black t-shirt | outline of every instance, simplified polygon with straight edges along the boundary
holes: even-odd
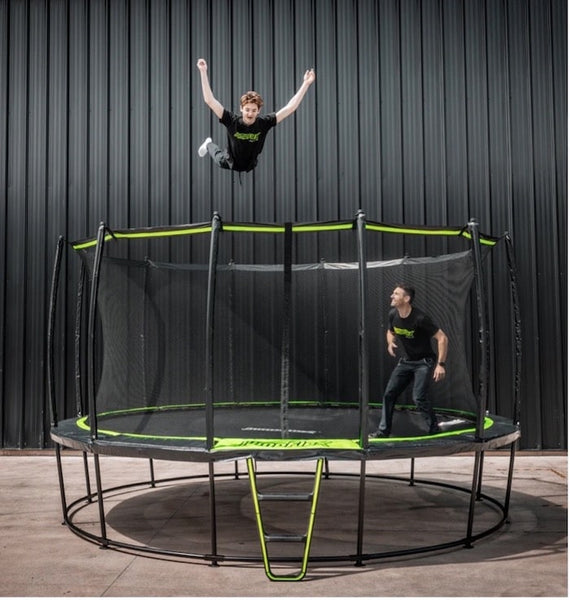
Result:
[[[269,130],[277,124],[276,113],[271,113],[265,116],[258,116],[256,120],[252,125],[248,126],[244,124],[241,116],[224,109],[224,112],[220,121],[227,129],[228,143],[228,150],[232,163],[232,169],[236,171],[251,171],[257,164],[257,158],[263,148],[266,136]]]
[[[431,339],[440,328],[434,323],[429,315],[413,306],[411,313],[405,318],[401,318],[396,308],[393,308],[389,314],[389,330],[396,335],[399,341],[398,345],[401,357],[413,360],[420,360],[424,358],[430,358],[435,359],[436,355],[432,347]]]

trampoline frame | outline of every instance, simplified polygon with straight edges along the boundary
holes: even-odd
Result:
[[[518,424],[520,411],[519,391],[521,356],[520,328],[514,256],[509,235],[505,234],[514,320],[514,415],[512,432],[491,441],[484,439],[484,424],[487,406],[489,364],[487,320],[480,244],[496,244],[497,238],[480,235],[477,222],[473,219],[464,228],[438,228],[429,233],[436,235],[461,235],[471,239],[474,259],[474,274],[480,330],[479,344],[481,355],[479,379],[478,412],[472,450],[474,454],[472,485],[468,488],[441,482],[415,479],[415,457],[411,455],[410,478],[366,474],[366,451],[370,446],[367,433],[368,395],[368,346],[366,322],[366,256],[365,235],[366,229],[404,233],[426,233],[425,229],[367,223],[363,212],[359,211],[353,224],[341,224],[343,228],[355,228],[357,233],[359,273],[359,376],[360,444],[363,451],[359,474],[338,472],[334,477],[359,477],[358,522],[354,553],[340,556],[308,556],[308,562],[352,561],[359,566],[367,561],[447,549],[459,546],[471,547],[474,542],[495,532],[508,522],[508,517],[517,441],[521,437]],[[77,446],[57,434],[58,421],[56,403],[54,357],[55,316],[64,240],[59,238],[54,262],[47,336],[48,387],[52,412],[52,437],[54,441],[64,524],[77,535],[100,546],[134,550],[154,555],[201,559],[215,565],[222,561],[259,562],[263,557],[219,555],[217,547],[216,502],[215,480],[228,475],[215,474],[215,461],[226,459],[222,453],[208,455],[208,474],[156,480],[154,472],[154,457],[149,457],[150,479],[144,482],[133,482],[110,488],[103,488],[99,454],[113,454],[113,451],[98,444],[96,403],[95,360],[95,336],[97,321],[97,299],[99,272],[106,236],[118,235],[101,222],[97,235],[87,320],[87,388],[91,444]],[[112,540],[107,533],[104,499],[109,493],[179,480],[189,480],[207,477],[209,485],[210,525],[211,547],[209,553],[189,553]],[[412,486],[417,484],[438,486],[442,488],[467,493],[470,497],[465,536],[454,541],[407,549],[374,553],[363,553],[366,481],[371,478],[408,482]],[[211,226],[210,257],[208,275],[206,357],[206,452],[214,448],[213,412],[213,355],[214,313],[218,236],[223,224],[218,214],[214,213]],[[484,454],[487,449],[510,446],[510,458],[504,500],[499,500],[482,493]],[[62,460],[62,447],[81,448],[83,457],[86,494],[68,503]],[[497,509],[501,515],[497,522],[483,532],[473,534],[476,501],[485,501]],[[94,501],[98,501],[100,536],[95,535],[77,526],[73,521],[74,514]],[[86,273],[83,265],[77,306],[76,335],[76,361],[77,381],[81,376],[78,335],[83,315],[83,290]],[[88,464],[88,454],[92,454],[95,470],[96,490],[92,492]],[[316,458],[325,458],[324,479],[332,478],[326,453],[321,452]],[[267,472],[262,475],[299,476],[301,472]],[[301,560],[297,556],[276,559],[272,562],[288,562]],[[235,479],[241,478],[237,458],[231,457],[235,462]],[[285,298],[287,296],[287,265],[284,265]],[[78,381],[78,409],[83,405]],[[287,405],[287,390],[283,390],[282,404]],[[291,224],[286,224],[285,233],[292,230]],[[285,328],[289,316],[285,311]],[[297,227],[319,227],[315,224]],[[229,224],[228,229],[240,226]]]

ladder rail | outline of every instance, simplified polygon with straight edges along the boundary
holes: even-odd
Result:
[[[313,490],[312,494],[262,494],[258,493],[254,461],[253,457],[247,457],[247,464],[249,479],[252,492],[257,528],[259,536],[265,572],[268,578],[273,581],[300,581],[305,577],[307,570],[319,496],[324,462],[323,458],[317,459]],[[307,529],[305,534],[301,535],[291,534],[267,534],[264,528],[260,500],[275,500],[288,501],[310,500],[311,504]],[[300,570],[296,573],[277,575],[272,571],[267,542],[299,542],[304,541],[304,550]]]

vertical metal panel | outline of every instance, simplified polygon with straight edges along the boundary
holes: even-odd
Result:
[[[556,206],[545,200],[556,196],[556,165],[551,159],[555,151],[553,87],[554,83],[551,55],[552,49],[552,16],[551,3],[530,0],[530,31],[532,94],[533,112],[541,117],[533,120],[533,132],[534,186],[536,193],[536,210],[537,262],[541,267],[537,274],[537,295],[539,315],[550,313],[561,315],[559,268],[558,241],[554,235],[544,235],[543,232],[556,232],[558,216]],[[551,366],[563,355],[563,335],[554,335],[551,343],[540,349],[539,360],[541,395],[551,400],[548,407],[543,402],[541,419],[544,436],[543,444],[549,446],[567,430],[561,418],[567,402],[556,392],[562,388],[563,376],[560,370],[551,370]],[[553,296],[547,298],[543,292],[548,288]]]
[[[25,2],[10,6],[9,22],[8,91],[9,115],[7,135],[8,153],[6,231],[4,247],[7,254],[4,288],[5,302],[5,316],[4,339],[5,357],[3,368],[5,374],[4,389],[4,420],[3,445],[15,447],[24,447],[26,439],[24,427],[25,409],[25,304],[26,294],[32,291],[25,288],[26,278],[26,211],[28,199],[28,112],[29,92],[28,88],[29,74],[28,68],[29,52],[29,11]]]
[[[349,218],[362,206],[369,219],[414,224],[462,224],[475,215],[486,233],[512,232],[520,267],[524,346],[522,391],[523,447],[566,447],[566,337],[566,332],[567,114],[567,5],[561,0],[155,0],[8,0],[0,3],[0,271],[3,284],[0,300],[0,442],[3,447],[44,446],[47,442],[44,378],[47,283],[58,234],[74,239],[93,233],[102,218],[115,228],[210,220],[213,209],[226,220],[292,221]],[[225,131],[203,101],[196,60],[206,58],[214,94],[228,109],[238,110],[240,94],[254,88],[265,98],[264,113],[280,109],[300,86],[305,69],[315,66],[317,77],[297,113],[270,132],[258,168],[240,179],[197,156],[196,149],[208,134],[224,146]],[[73,413],[73,315],[78,265],[70,256],[65,268],[57,338],[63,416]],[[494,256],[488,281],[492,294],[493,364],[502,364],[505,358],[501,342],[510,332],[505,258]],[[378,244],[386,254],[445,251],[446,242],[383,237]],[[493,369],[491,408],[504,415],[510,411],[511,380],[507,369]],[[351,252],[341,236],[318,241],[319,251],[330,257]],[[282,252],[274,242],[254,242],[243,254]],[[318,242],[306,236],[297,250],[305,253]]]
[[[9,51],[10,43],[9,8],[7,3],[0,3],[0,241],[0,280],[2,284],[0,288],[0,408],[5,407],[7,403],[5,392],[6,329],[5,325],[6,309],[6,295],[5,291],[7,282],[7,248],[6,244],[7,228],[8,154],[8,130],[9,82]],[[5,439],[4,433],[7,429],[4,414],[5,410],[0,410],[0,445],[4,443]]]

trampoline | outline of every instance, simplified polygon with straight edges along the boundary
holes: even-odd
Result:
[[[509,235],[498,238],[481,234],[474,219],[463,227],[422,228],[369,222],[361,211],[350,221],[318,223],[255,224],[225,223],[216,212],[211,222],[174,227],[114,230],[102,223],[96,237],[70,243],[82,261],[77,283],[75,330],[76,356],[75,417],[58,419],[59,396],[54,373],[54,332],[58,311],[58,288],[65,240],[58,241],[52,286],[48,354],[52,416],[51,438],[55,442],[64,520],[73,532],[104,546],[130,546],[107,536],[100,455],[139,457],[151,461],[151,485],[155,485],[154,460],[205,462],[210,489],[211,549],[206,553],[135,546],[150,554],[188,556],[214,563],[230,560],[262,560],[269,579],[302,580],[312,560],[351,560],[357,563],[403,552],[365,553],[361,544],[366,528],[366,461],[409,457],[414,480],[414,458],[472,452],[474,459],[473,485],[464,490],[469,496],[465,536],[443,546],[466,545],[495,531],[506,522],[519,426],[518,392],[520,347],[515,267]],[[395,362],[384,351],[389,293],[401,281],[414,281],[416,304],[429,313],[449,337],[448,377],[429,391],[441,431],[429,436],[409,396],[403,395],[396,410],[391,438],[368,439],[380,420],[382,391]],[[506,248],[512,317],[513,418],[488,413],[489,338],[484,266],[497,245]],[[354,553],[312,558],[310,550],[320,488],[334,475],[331,462],[356,461],[360,468]],[[216,462],[235,461],[236,478],[240,475],[239,461],[245,460],[260,541],[260,557],[226,556],[216,546]],[[265,494],[259,491],[257,465],[262,461],[314,461],[312,492]],[[310,505],[307,527],[301,534],[269,533],[263,514],[266,501],[283,503],[285,512],[302,500]],[[502,501],[482,494],[484,451],[510,447],[509,471]],[[86,462],[87,494],[68,505],[60,449],[80,449]],[[95,498],[99,504],[101,536],[89,534],[74,523],[72,515]],[[482,533],[473,534],[475,501],[484,499],[499,508],[499,520]],[[270,548],[290,542],[303,544],[299,556],[272,559]],[[294,574],[277,575],[271,564],[296,559],[302,565]],[[92,455],[98,489],[91,493],[86,460]],[[412,554],[442,547],[436,543],[404,551]],[[125,481],[126,488],[140,483]]]

